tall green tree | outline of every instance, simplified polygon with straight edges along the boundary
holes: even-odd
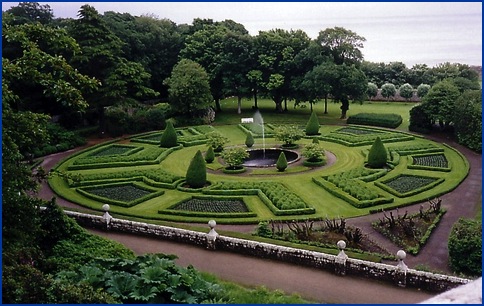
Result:
[[[363,55],[360,49],[363,48],[363,44],[366,40],[365,38],[350,30],[340,27],[333,27],[335,28],[330,28],[320,31],[316,40],[323,48],[325,52],[331,56],[335,64],[340,65],[345,63],[350,65],[353,64],[359,64],[363,59]]]
[[[213,98],[210,91],[209,76],[201,65],[191,60],[183,59],[173,68],[172,75],[163,82],[168,86],[169,98],[169,102],[173,109],[177,111],[179,114],[190,117],[197,117],[205,114],[209,108],[213,105]]]
[[[82,73],[88,75],[97,79],[100,83],[99,89],[87,97],[90,102],[91,107],[96,108],[99,116],[100,127],[103,128],[104,122],[104,113],[105,107],[122,102],[133,103],[133,101],[153,98],[158,93],[146,86],[150,76],[140,64],[130,62],[123,58],[123,53],[122,48],[124,44],[107,26],[105,22],[95,8],[89,5],[82,5],[79,11],[77,20],[73,20],[70,24],[69,33],[74,37],[81,47],[81,52],[73,57],[73,64]]]
[[[401,86],[400,85],[399,92],[400,96],[406,99],[406,101],[409,101],[413,96],[414,90],[412,86],[408,83],[406,83]]]
[[[397,90],[395,85],[391,83],[386,83],[382,85],[381,90],[381,95],[387,99],[388,102],[391,96],[393,98],[396,94]]]
[[[467,91],[458,97],[455,103],[454,120],[453,118],[454,126],[454,131],[459,143],[477,152],[482,152],[482,93],[479,89],[474,91]]]
[[[431,117],[433,122],[438,122],[442,129],[443,128],[447,127],[452,123],[454,118],[455,104],[455,100],[459,97],[460,93],[458,87],[450,80],[445,80],[439,82],[432,87],[429,91],[427,95],[422,99],[422,106],[430,117]]]
[[[37,2],[19,2],[19,4],[5,11],[13,16],[13,24],[19,24],[40,22],[42,24],[46,24],[51,23],[54,17],[53,9],[47,4],[42,5]]]

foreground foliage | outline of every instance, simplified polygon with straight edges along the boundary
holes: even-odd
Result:
[[[448,244],[450,265],[453,270],[458,273],[463,273],[467,275],[480,276],[482,272],[482,222],[476,220],[460,218],[453,226],[449,238]]]

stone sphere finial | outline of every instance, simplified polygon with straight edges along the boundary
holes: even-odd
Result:
[[[338,248],[341,250],[345,249],[346,247],[346,245],[345,241],[341,240],[340,239],[337,243]]]
[[[104,204],[102,207],[102,209],[106,212],[108,212],[110,209],[110,205],[108,204]]]
[[[208,221],[208,224],[211,229],[213,229],[216,225],[216,221],[215,220],[212,220]]]
[[[406,258],[406,252],[403,250],[399,250],[396,255],[399,260],[402,260]]]

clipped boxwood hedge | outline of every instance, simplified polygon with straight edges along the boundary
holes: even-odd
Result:
[[[368,113],[359,113],[354,115],[349,116],[347,120],[347,124],[367,125],[374,126],[392,128],[397,128],[401,124],[403,120],[401,116],[397,114]]]

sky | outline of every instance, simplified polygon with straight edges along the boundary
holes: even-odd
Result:
[[[447,62],[482,66],[482,3],[478,2],[38,2],[42,4],[49,4],[53,11],[55,17],[64,17],[77,18],[77,13],[81,5],[88,4],[93,6],[101,13],[112,11],[138,16],[146,14],[169,19],[178,24],[191,24],[194,18],[208,18],[218,21],[229,19],[244,25],[251,35],[256,36],[258,32],[279,28],[289,30],[304,30],[311,38],[315,39],[320,31],[338,26],[351,30],[366,39],[362,50],[365,60],[373,62],[403,62],[410,68],[416,64],[426,64],[430,67]],[[19,2],[2,2],[3,11]]]

